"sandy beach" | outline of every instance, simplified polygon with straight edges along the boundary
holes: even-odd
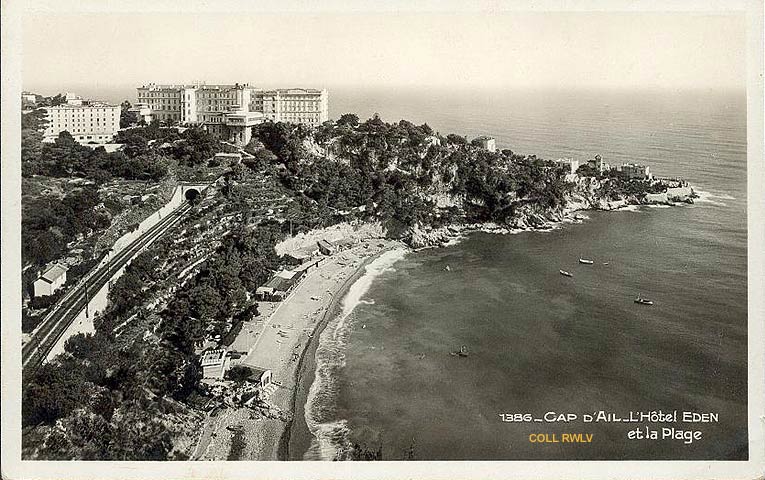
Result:
[[[362,236],[350,246],[330,256],[316,269],[310,272],[282,303],[259,302],[260,315],[246,324],[230,349],[249,353],[241,360],[242,364],[271,370],[276,388],[266,401],[272,407],[268,412],[254,411],[248,408],[225,408],[213,417],[207,416],[203,425],[201,437],[192,456],[195,460],[269,460],[286,459],[290,425],[295,411],[295,396],[305,355],[315,351],[315,344],[322,329],[351,284],[364,273],[364,266],[386,251],[403,245],[399,242]],[[235,442],[239,445],[232,450],[233,428],[244,433]]]

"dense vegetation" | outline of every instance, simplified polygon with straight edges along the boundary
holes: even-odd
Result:
[[[257,314],[256,303],[248,298],[256,288],[266,282],[279,263],[273,246],[281,239],[281,232],[272,225],[263,225],[256,229],[241,228],[226,237],[223,244],[214,257],[203,265],[198,275],[175,295],[174,299],[163,313],[161,331],[165,339],[178,351],[190,354],[198,347],[205,336],[224,335],[229,324],[234,328],[241,328],[241,322]]]
[[[113,178],[136,179],[157,181],[168,174],[168,160],[174,160],[188,166],[202,165],[216,153],[222,151],[220,144],[214,137],[201,128],[189,128],[180,133],[174,128],[162,128],[158,123],[119,131],[113,142],[125,145],[122,151],[108,152],[102,147],[91,148],[78,144],[68,132],[61,132],[54,143],[42,143],[42,133],[46,123],[44,109],[38,109],[22,115],[22,172],[23,176],[42,175],[57,177],[77,177],[89,179],[102,183]],[[152,141],[157,141],[158,145],[148,145]],[[164,148],[159,148],[166,143],[170,143]]]
[[[314,129],[281,123],[265,123],[255,128],[253,142],[245,148],[252,156],[230,170],[228,182],[221,189],[221,209],[241,215],[220,239],[218,250],[154,312],[143,308],[156,292],[158,284],[178,283],[162,268],[174,246],[172,239],[162,239],[136,258],[110,290],[110,306],[96,322],[96,334],[72,336],[59,362],[45,366],[24,382],[23,417],[25,452],[36,449],[38,458],[125,459],[162,459],[172,455],[172,424],[193,410],[200,373],[196,353],[204,340],[221,335],[223,345],[232,340],[245,320],[258,313],[252,296],[280,264],[273,248],[290,228],[299,231],[354,219],[382,221],[394,236],[417,224],[441,225],[454,221],[492,221],[508,224],[525,209],[560,210],[573,186],[565,180],[565,170],[535,156],[521,156],[509,150],[489,153],[458,135],[440,136],[426,124],[418,126],[406,121],[386,123],[376,117],[361,123],[356,115],[346,114],[337,121]],[[30,159],[31,166],[52,175],[80,175],[91,179],[112,160],[119,175],[164,175],[139,162],[168,158],[180,165],[201,167],[221,146],[199,128],[179,132],[153,125],[120,131],[117,140],[126,145],[119,157],[75,145],[65,136]],[[89,213],[99,201],[96,188],[87,188],[69,201],[31,205],[25,229],[25,248],[49,249],[29,254],[47,258],[62,253],[56,231],[69,236],[98,226],[103,219]],[[255,193],[246,188],[254,171],[278,185],[279,198],[286,197],[280,220],[262,220],[250,225]],[[645,191],[650,185],[616,179],[603,195]],[[381,460],[382,445],[377,450],[354,444],[348,456],[353,460]],[[183,225],[201,228],[210,222],[195,213]],[[230,456],[237,459],[244,445],[237,436]],[[448,199],[447,206],[437,207],[438,199]],[[63,217],[53,228],[52,217]],[[35,246],[33,235],[44,239]],[[238,379],[247,372],[233,372]],[[131,322],[142,327],[125,328]],[[406,458],[415,456],[411,447]]]
[[[392,232],[417,224],[438,224],[456,220],[510,222],[520,207],[531,204],[550,209],[561,208],[572,185],[565,181],[565,173],[553,163],[531,156],[516,155],[512,151],[490,152],[469,144],[465,138],[452,134],[445,137],[435,134],[427,124],[418,126],[404,120],[393,124],[386,123],[375,117],[362,123],[353,115],[344,115],[338,123],[322,125],[313,135],[307,128],[279,123],[267,123],[256,128],[256,136],[268,153],[250,146],[257,159],[252,167],[261,169],[265,163],[278,164],[281,182],[295,194],[298,205],[305,205],[319,221],[310,226],[323,226],[337,221],[337,212],[355,209],[363,218],[382,220]],[[434,198],[439,195],[466,200],[454,211],[436,208]],[[315,148],[312,152],[305,146],[315,141]]]
[[[139,121],[135,112],[131,112],[130,110],[132,106],[128,100],[126,100],[121,103],[120,120],[119,125],[121,129],[124,128],[139,124]],[[141,119],[141,125],[145,127],[145,122]]]
[[[101,146],[92,148],[78,144],[68,132],[61,132],[53,143],[43,143],[42,131],[45,125],[45,114],[42,108],[22,115],[21,148],[22,174],[26,179],[38,176],[67,179],[81,179],[93,185],[64,192],[63,199],[52,196],[27,196],[22,207],[22,248],[24,264],[43,265],[58,258],[65,253],[67,243],[73,241],[77,235],[106,228],[110,225],[110,216],[103,206],[98,187],[116,179],[157,182],[168,176],[171,165],[201,169],[213,155],[221,150],[219,143],[203,129],[190,128],[179,134],[176,128],[164,128],[156,124],[123,130],[117,134],[114,142],[124,144],[122,151],[108,152]]]
[[[241,228],[226,237],[217,254],[202,265],[198,274],[179,289],[158,316],[141,307],[155,291],[151,287],[163,281],[161,266],[173,249],[173,243],[168,239],[161,240],[133,260],[109,292],[110,307],[96,321],[96,335],[77,334],[65,343],[66,355],[59,357],[60,363],[46,365],[24,382],[22,424],[25,429],[25,450],[36,449],[40,458],[117,459],[158,460],[172,455],[171,426],[174,418],[188,416],[188,404],[198,396],[199,367],[195,351],[204,338],[220,334],[256,314],[258,306],[246,295],[267,279],[277,262],[274,245],[282,236],[278,226],[265,224],[256,229]],[[149,339],[128,335],[125,324],[158,325]]]
[[[22,206],[22,257],[26,263],[32,263],[41,266],[66,254],[68,243],[75,239],[78,234],[85,234],[92,230],[107,228],[110,223],[110,217],[101,209],[96,208],[101,202],[98,190],[94,185],[87,185],[68,194],[62,199],[47,197],[29,198]]]

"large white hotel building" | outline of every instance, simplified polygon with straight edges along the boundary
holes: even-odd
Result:
[[[187,125],[201,125],[209,131],[225,140],[240,145],[248,144],[251,136],[251,127],[266,120],[277,122],[299,123],[314,126],[321,124],[328,119],[328,94],[326,90],[291,88],[293,89],[261,90],[246,84],[211,85],[205,84],[177,85],[162,85],[150,83],[137,88],[137,103],[134,109],[140,119],[147,121],[156,120],[164,122],[169,121]]]
[[[84,100],[67,92],[66,97],[67,103],[57,106],[45,107],[47,124],[43,134],[43,140],[49,142],[55,141],[61,131],[68,131],[74,139],[83,144],[94,143],[106,143],[111,141],[119,129],[120,115],[120,106],[99,102]]]

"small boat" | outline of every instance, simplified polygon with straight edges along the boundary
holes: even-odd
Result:
[[[594,263],[594,261],[592,260],[584,259],[580,257],[579,259],[579,263],[583,264],[587,264],[590,265]]]
[[[603,262],[603,265],[609,265],[609,262]]]
[[[444,271],[451,271],[450,266],[448,265],[446,265],[444,269]]]
[[[450,355],[453,356],[466,357],[469,355],[467,349],[466,345],[462,345],[459,351],[454,352],[450,352]]]
[[[652,301],[648,299],[644,298],[639,294],[635,299],[634,302],[639,304],[646,305],[653,305],[653,301]]]
[[[569,277],[573,277],[573,275],[572,274],[568,272],[563,270],[559,270],[559,273],[562,275]]]

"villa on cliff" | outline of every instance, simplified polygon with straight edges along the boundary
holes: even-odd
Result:
[[[481,135],[483,136],[476,137],[473,141],[474,144],[490,152],[496,152],[496,142],[495,138],[489,136]]]

